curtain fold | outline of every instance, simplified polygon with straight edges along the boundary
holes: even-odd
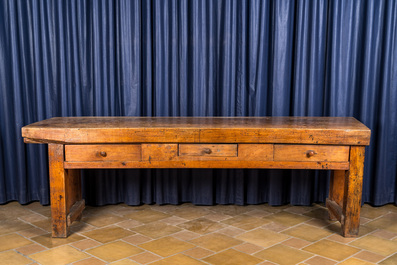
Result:
[[[25,145],[20,134],[21,127],[30,123],[56,116],[354,116],[372,130],[371,145],[366,148],[363,201],[376,205],[397,202],[397,3],[392,0],[346,1],[337,0],[329,1],[268,1],[264,0],[236,1],[190,1],[186,0],[94,1],[20,1],[0,0],[0,203],[16,200],[22,203],[38,200],[43,204],[49,204],[48,162],[46,145]],[[88,204],[99,205],[123,202],[132,205],[144,203],[247,204],[267,203],[277,205],[288,203],[302,206],[324,201],[328,193],[329,171],[213,169],[181,169],[135,170],[83,170],[83,192]]]

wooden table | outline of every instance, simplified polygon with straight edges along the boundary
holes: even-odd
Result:
[[[71,223],[81,217],[85,204],[81,194],[80,169],[105,168],[262,168],[285,169],[309,169],[332,170],[329,197],[326,202],[330,218],[340,221],[343,235],[347,237],[357,236],[359,229],[365,145],[369,145],[370,137],[370,130],[354,118],[318,117],[134,117],[58,117],[31,124],[22,128],[22,135],[26,143],[48,143],[49,153],[49,164],[53,237],[67,237]]]

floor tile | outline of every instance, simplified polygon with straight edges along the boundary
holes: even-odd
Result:
[[[188,241],[198,237],[201,236],[200,234],[189,231],[182,231],[177,233],[176,233],[172,235],[172,236],[181,240],[183,240]]]
[[[182,224],[179,224],[178,227],[197,233],[202,234],[213,232],[221,228],[226,227],[224,226],[226,225],[203,218],[199,218]]]
[[[242,214],[243,215],[236,216],[232,218],[222,221],[223,224],[231,225],[244,230],[251,230],[266,224],[270,222],[270,221],[265,219],[248,215]]]
[[[91,257],[91,258],[86,259],[73,263],[73,265],[102,265],[106,264],[105,262],[100,260],[96,258]]]
[[[159,221],[170,225],[176,225],[187,222],[188,220],[189,222],[189,220],[176,216],[172,216],[161,220]]]
[[[350,245],[364,249],[381,255],[388,256],[392,254],[397,251],[397,242],[390,241],[382,238],[377,237],[370,235],[366,236],[358,239],[349,244]]]
[[[382,237],[380,238],[389,239],[395,238],[397,237],[397,233],[392,232],[385,230],[380,229],[370,234],[373,236]],[[397,220],[396,221],[397,223]]]
[[[137,263],[129,259],[125,259],[118,261],[110,264],[114,265],[139,265],[139,263]]]
[[[386,214],[389,212],[386,207],[375,207],[371,206],[368,204],[364,204],[362,208],[361,209],[360,216],[363,217],[370,219],[374,219]]]
[[[97,227],[80,221],[74,221],[70,227],[70,231],[73,233],[81,233],[89,231],[96,229],[97,229]]]
[[[145,264],[150,263],[161,259],[163,258],[159,256],[151,253],[149,252],[146,252],[139,254],[131,257],[129,258],[139,263],[140,264]]]
[[[390,213],[388,214],[383,216],[378,219],[377,219],[366,224],[366,226],[371,227],[377,229],[382,229],[395,233],[397,233],[397,221],[396,223],[397,217],[397,213]]]
[[[245,233],[238,236],[236,236],[236,238],[256,245],[261,246],[266,248],[281,242],[289,238],[287,235],[279,234],[272,231],[259,228]]]
[[[32,242],[26,239],[21,236],[14,233],[12,234],[11,234],[0,236],[0,252],[7,250],[13,249],[28,245],[32,244]]]
[[[85,259],[90,257],[90,256],[82,252],[81,252],[70,246],[62,246],[48,250],[41,252],[35,254],[29,255],[29,257],[41,264],[44,265],[61,265],[70,263]]]
[[[296,238],[292,238],[283,242],[282,244],[287,246],[295,248],[300,249],[307,246],[308,245],[312,243],[301,239]]]
[[[142,235],[136,234],[131,236],[123,238],[123,241],[125,241],[133,245],[137,245],[153,240],[150,238]]]
[[[298,263],[303,261],[309,258],[313,255],[303,251],[283,245],[276,245],[255,254],[253,255],[262,259],[270,261],[282,265],[298,264]]]
[[[70,235],[66,238],[52,238],[52,234],[46,234],[35,237],[34,237],[30,239],[48,248],[52,248],[71,243],[85,239],[85,238],[77,234],[72,234]]]
[[[138,246],[146,250],[150,251],[163,257],[166,257],[195,247],[196,246],[192,244],[172,237],[166,237],[159,239],[145,243]]]
[[[46,250],[46,248],[40,245],[36,244],[30,244],[16,249],[16,251],[26,256],[31,255],[31,254]]]
[[[0,206],[0,239],[0,248],[3,240],[7,242],[7,246],[0,254],[0,264],[7,264],[6,255],[11,255],[12,264],[18,264],[18,258],[22,257],[21,265],[28,259],[30,265],[37,264],[29,257],[38,257],[47,260],[47,264],[53,264],[48,256],[56,250],[61,252],[54,254],[62,264],[67,263],[65,256],[73,258],[72,265],[103,264],[110,262],[88,253],[95,250],[100,255],[108,255],[113,265],[150,264],[157,262],[161,264],[185,264],[201,262],[219,264],[238,262],[238,265],[253,262],[246,257],[257,258],[256,264],[267,265],[278,263],[264,260],[255,255],[267,252],[273,254],[288,249],[289,256],[297,258],[289,252],[305,253],[311,256],[297,264],[310,265],[316,264],[325,265],[339,263],[344,264],[365,264],[364,262],[391,265],[397,264],[397,234],[394,230],[397,213],[397,206],[372,207],[364,205],[362,212],[359,238],[342,238],[339,222],[328,220],[326,207],[316,204],[311,207],[304,207],[287,205],[280,207],[274,207],[267,205],[259,205],[237,206],[233,205],[195,206],[189,203],[180,205],[156,205],[128,206],[124,204],[99,207],[90,207],[83,213],[84,218],[96,223],[100,228],[81,221],[74,222],[71,227],[72,234],[66,239],[51,239],[50,207],[34,203],[25,206],[15,203]],[[86,233],[95,234],[99,231],[105,232],[95,236],[108,237],[103,244],[93,238],[86,238]],[[133,214],[140,217],[145,223],[125,217]],[[68,251],[88,255],[83,257],[64,253]],[[145,245],[155,251],[161,251],[163,255],[141,248]],[[259,220],[267,222],[257,227]],[[7,236],[16,237],[16,240],[10,240]],[[8,243],[15,244],[14,248],[10,247]],[[122,255],[118,251],[128,252]]]
[[[374,265],[374,263],[369,262],[355,258],[350,258],[338,264],[343,265]]]
[[[329,220],[329,216],[328,211],[326,207],[317,207],[313,209],[315,210],[302,214],[305,216],[312,218],[323,220]]]
[[[39,222],[33,222],[32,225],[33,225],[44,230],[48,232],[52,232],[52,228],[51,219],[46,219],[48,220],[37,221]]]
[[[104,260],[107,262],[112,262],[138,254],[142,252],[143,252],[143,250],[122,241],[115,241],[117,242],[113,242],[102,245],[89,250],[86,252],[88,253],[99,258],[100,259]]]
[[[246,232],[245,230],[235,227],[231,226],[227,226],[227,227],[221,229],[216,232],[220,233],[230,236],[236,236]]]
[[[336,261],[331,260],[318,256],[314,256],[316,257],[310,258],[310,259],[305,261],[306,264],[313,265],[333,265],[337,263]]]
[[[353,247],[342,244],[328,240],[325,239],[303,248],[303,250],[334,260],[341,261],[351,256],[360,251],[358,248]]]
[[[397,263],[397,254],[395,254],[390,257],[386,259],[379,263],[381,265],[396,265]]]
[[[214,254],[214,252],[207,249],[201,248],[202,247],[198,247],[191,249],[184,252],[184,254],[197,259],[201,259],[203,258]]]
[[[48,232],[42,229],[38,228],[31,228],[26,230],[20,231],[18,231],[18,234],[24,237],[29,238],[45,234],[49,233]]]
[[[296,214],[302,214],[315,210],[315,208],[310,206],[292,206],[287,208],[283,211],[285,211]]]
[[[218,212],[216,213],[221,213],[225,215],[233,216],[237,216],[238,215],[243,214],[252,210],[244,206],[234,205],[217,205],[214,207],[214,211]]]
[[[131,228],[130,230],[154,239],[157,238],[162,237],[176,233],[182,230],[182,229],[173,225],[169,225],[160,221],[158,222],[152,222],[142,226]]]
[[[27,258],[20,254],[16,253],[17,252],[10,250],[12,251],[8,251],[0,253],[0,264],[5,265],[20,265],[31,264],[33,261]]]
[[[49,218],[37,213],[30,213],[32,214],[22,216],[17,219],[19,219],[25,222],[30,223],[36,222],[39,221],[47,220]]]
[[[131,220],[130,219],[117,223],[117,226],[119,226],[123,228],[128,229],[139,226],[143,225],[143,223],[135,220]]]
[[[332,234],[331,232],[313,226],[305,225],[307,224],[302,224],[287,230],[286,230],[281,233],[285,234],[299,238],[307,241],[314,242],[326,237]]]
[[[193,220],[202,217],[211,213],[207,209],[196,206],[197,207],[185,208],[179,208],[171,212],[172,215],[177,216],[184,219],[191,220]]]
[[[287,226],[293,226],[306,221],[312,219],[306,216],[294,214],[286,212],[279,212],[281,213],[276,213],[265,218],[278,224],[281,224]]]
[[[163,259],[159,261],[150,264],[157,265],[175,265],[179,264],[188,265],[198,265],[205,264],[202,262],[197,260],[190,257],[186,256],[182,254],[178,254],[171,257]]]
[[[290,226],[286,226],[278,223],[272,222],[269,223],[264,225],[263,224],[262,228],[276,232],[280,232],[288,229],[289,227]]]
[[[232,248],[234,248],[234,249],[248,254],[252,254],[260,251],[263,250],[263,247],[258,246],[250,243],[246,243],[238,245]]]
[[[256,209],[245,213],[247,215],[256,217],[261,218],[271,215],[272,213],[262,210]]]
[[[372,252],[367,251],[363,250],[354,256],[365,261],[376,263],[386,258],[385,256],[377,254]]]
[[[231,249],[212,255],[202,260],[211,264],[220,265],[235,265],[237,264],[252,265],[260,263],[262,260],[259,258]]]
[[[196,245],[212,251],[218,252],[225,249],[241,244],[243,241],[221,234],[215,233],[211,233],[213,234],[205,235],[196,239],[191,240],[190,242]]]
[[[0,222],[0,235],[8,234],[11,233],[25,230],[34,228],[35,227],[22,221],[17,219],[6,219],[1,221]]]
[[[122,228],[118,227],[105,227],[107,228],[102,228],[83,233],[83,235],[100,242],[105,243],[124,238],[133,235],[134,233]]]
[[[82,240],[75,243],[71,244],[72,246],[81,250],[84,250],[95,247],[99,245],[100,245],[100,243],[94,240],[90,239],[84,239],[86,240]]]
[[[145,209],[147,210],[140,211],[125,215],[125,217],[130,219],[138,221],[142,223],[148,223],[161,220],[167,218],[171,215],[160,212],[149,209]]]
[[[137,263],[129,259],[125,259],[118,261],[110,264],[114,265],[139,265],[139,263]]]
[[[365,225],[363,225],[359,227],[359,232],[358,237],[361,237],[370,233],[371,233],[377,229],[373,227],[369,227]],[[324,229],[338,234],[341,235],[341,224],[338,222],[330,225],[331,226],[324,227]]]
[[[327,238],[327,239],[341,243],[346,244],[351,242],[357,239],[358,238],[348,238],[344,237],[340,234],[334,234],[328,237]]]
[[[102,215],[84,215],[84,212],[83,215],[82,222],[87,223],[93,226],[98,227],[102,227],[121,222],[125,220],[125,218],[112,214],[106,213]]]

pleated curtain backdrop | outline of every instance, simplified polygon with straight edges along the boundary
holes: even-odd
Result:
[[[22,203],[38,200],[43,204],[49,204],[48,164],[46,145],[23,144],[20,131],[21,127],[30,123],[56,116],[353,116],[372,129],[371,145],[366,150],[363,201],[376,205],[397,202],[397,0],[341,1],[253,1],[188,1],[184,0],[100,1],[27,1],[1,0],[0,5],[0,203],[16,200]],[[267,203],[274,205],[289,203],[297,205],[308,205],[314,202],[324,202],[328,192],[329,171],[257,170],[175,170],[138,170],[83,170],[83,192],[89,205],[99,205],[122,202],[132,205],[144,203],[247,204]]]

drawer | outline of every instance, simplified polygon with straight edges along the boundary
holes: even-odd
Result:
[[[137,144],[107,144],[105,145],[65,145],[65,161],[104,161],[141,161],[141,145]]]
[[[318,145],[291,145],[275,144],[274,147],[274,161],[293,161],[297,162],[312,161],[343,162],[349,161],[349,146],[340,146]]]
[[[179,150],[178,155],[181,156],[193,156],[214,157],[237,157],[237,144],[179,144]]]

